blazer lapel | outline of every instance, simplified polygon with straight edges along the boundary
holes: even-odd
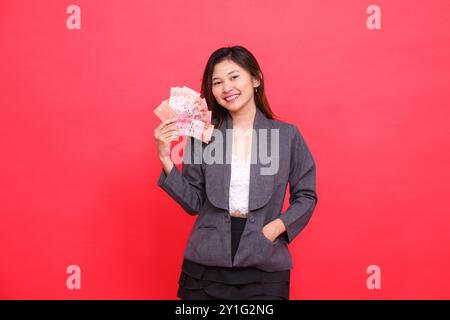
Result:
[[[227,163],[227,157],[231,156],[231,147],[232,139],[227,139],[226,134],[227,129],[232,129],[232,120],[227,112],[226,117],[219,128],[215,128],[210,142],[215,142],[219,135],[223,138],[223,147],[224,149],[222,163],[217,163],[207,164],[205,167],[205,184],[207,196],[212,205],[218,208],[229,210],[229,189],[231,173],[231,165],[229,161]]]
[[[250,173],[249,200],[249,212],[265,206],[272,196],[273,194],[275,175],[261,175],[261,169],[263,166],[260,161],[261,153],[260,147],[261,143],[260,139],[267,139],[267,148],[270,150],[265,150],[265,152],[270,152],[271,138],[272,121],[269,119],[257,108],[253,127],[254,130],[252,138],[252,156]],[[260,129],[266,129],[266,136],[261,134]]]

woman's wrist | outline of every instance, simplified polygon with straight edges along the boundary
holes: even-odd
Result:
[[[172,169],[174,165],[170,157],[162,157],[164,158],[160,158],[161,163],[163,167],[163,169],[166,175],[170,175],[169,174]]]
[[[277,230],[278,236],[282,234],[282,233],[286,231],[286,230],[285,226],[283,222],[280,218],[276,218],[278,219],[275,219],[275,221],[277,224]]]
[[[162,163],[164,162],[168,163],[167,162],[171,161],[171,160],[170,156],[160,156],[159,159]]]

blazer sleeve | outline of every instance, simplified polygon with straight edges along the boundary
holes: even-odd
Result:
[[[287,243],[291,243],[296,236],[303,230],[308,223],[316,206],[318,199],[316,191],[316,165],[311,153],[304,139],[296,126],[292,126],[291,150],[290,169],[289,177],[290,193],[289,201],[290,205],[284,213],[278,216],[283,222],[286,228]]]
[[[202,150],[193,147],[193,138],[188,137],[186,144],[184,157],[181,174],[176,165],[175,164],[167,176],[163,169],[158,180],[157,184],[186,211],[189,215],[196,215],[201,209],[206,198],[204,173],[204,169],[202,163],[198,164],[192,159],[199,159],[199,155],[195,155],[197,158],[194,157],[194,154]]]

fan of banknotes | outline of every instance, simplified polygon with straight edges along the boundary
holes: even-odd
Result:
[[[178,118],[176,123],[179,135],[187,135],[201,140],[206,143],[209,143],[214,127],[211,123],[211,113],[208,109],[205,99],[200,97],[201,94],[185,86],[183,88],[177,87],[172,87],[170,90],[170,98],[166,100],[158,107],[153,112],[163,121],[174,117]]]

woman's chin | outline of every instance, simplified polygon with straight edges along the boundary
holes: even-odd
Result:
[[[241,110],[242,108],[243,110],[243,106],[240,104],[232,105],[234,104],[224,104],[226,105],[222,106],[230,112],[237,112]]]

